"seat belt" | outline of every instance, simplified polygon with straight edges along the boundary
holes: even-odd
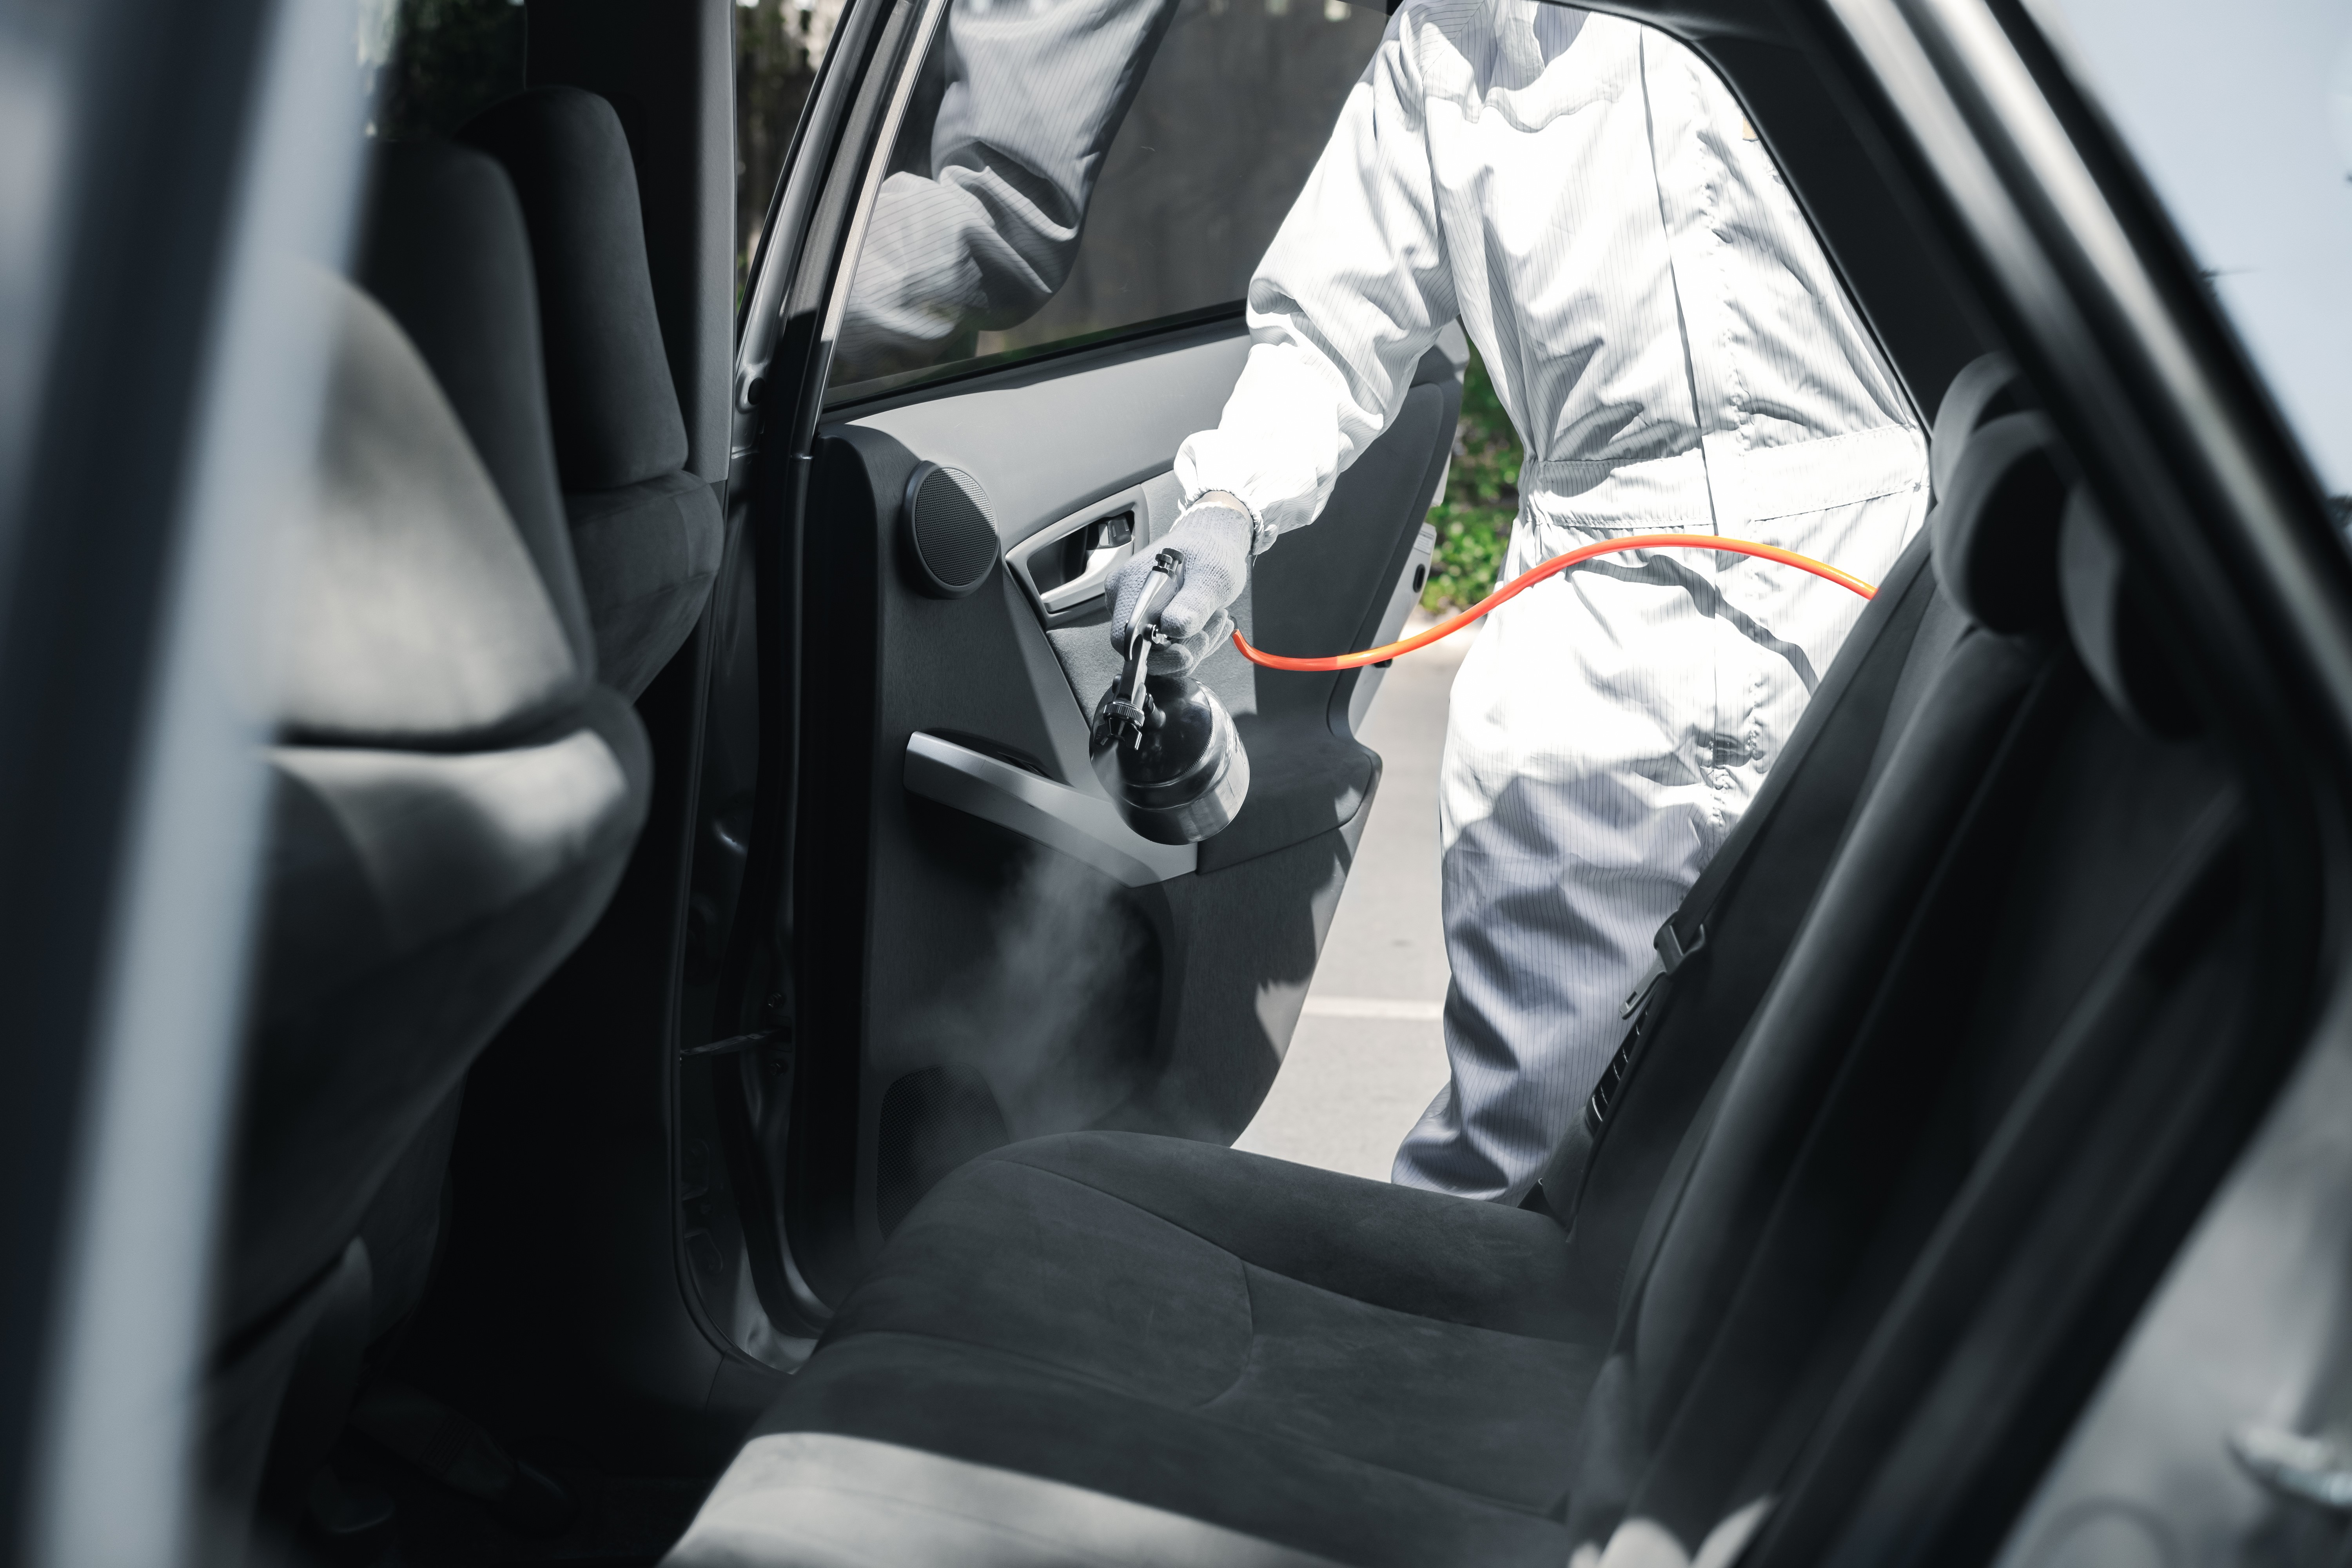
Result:
[[[1620,1012],[1630,1026],[1580,1113],[1556,1147],[1528,1196],[1566,1229],[1571,1225],[1584,1174],[1615,1104],[1636,1065],[1680,969],[1707,946],[1706,922],[1770,814],[1777,782],[1794,778],[1842,695],[1886,630],[1912,608],[1913,591],[1932,553],[1930,529],[1923,523],[1881,586],[1870,607],[1886,606],[1886,614],[1874,619],[1869,608],[1848,639],[1848,651],[1860,643],[1859,657],[1839,659],[1807,710],[1813,722],[1801,721],[1759,797],[1653,940],[1656,955],[1629,994]],[[1916,637],[1921,615],[1907,616]]]

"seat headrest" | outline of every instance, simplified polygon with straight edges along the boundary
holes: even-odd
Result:
[[[2087,492],[2078,489],[2065,509],[2059,543],[2059,582],[2065,625],[2078,656],[2101,694],[2122,719],[2146,734],[2179,739],[2196,732],[2198,721],[2158,638],[2145,582]]]
[[[306,504],[296,509],[289,546],[294,568],[278,689],[278,721],[288,740],[329,745],[445,749],[529,729],[578,700],[589,674],[567,641],[538,564],[528,552],[492,479],[415,347],[385,310],[342,279],[321,275],[301,286],[329,291],[320,312],[330,330],[330,358],[313,485]]]
[[[593,669],[593,646],[555,466],[529,242],[513,189],[499,164],[477,152],[441,144],[381,145],[373,160],[371,193],[355,270],[358,282],[397,322],[453,408],[541,572],[567,637],[583,668]]]
[[[535,260],[558,466],[566,492],[609,489],[678,470],[688,458],[688,437],[656,310],[634,162],[621,122],[605,99],[575,88],[549,86],[507,99],[470,121],[457,135],[503,163],[520,196]]]
[[[1948,488],[1930,515],[1933,557],[1939,585],[1973,621],[2003,635],[2056,632],[2061,619],[2057,593],[2056,544],[2068,484],[2056,465],[2057,437],[2043,415],[2010,414],[1977,428],[1960,444]]]
[[[2022,390],[2012,363],[2002,353],[1988,353],[1970,363],[1956,375],[1944,395],[1934,421],[1930,451],[1932,493],[1939,498],[1948,493],[1954,465],[1971,435],[1983,425],[2004,416],[2025,410]]]

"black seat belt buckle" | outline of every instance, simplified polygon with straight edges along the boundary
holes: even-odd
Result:
[[[1704,924],[1699,927],[1692,942],[1685,948],[1681,942],[1673,922],[1670,919],[1661,926],[1654,940],[1654,945],[1658,952],[1664,973],[1671,975],[1689,958],[1704,949],[1706,944],[1706,932]]]
[[[1621,1009],[1621,1019],[1631,1019],[1649,996],[1660,979],[1675,974],[1688,959],[1706,948],[1706,933],[1704,925],[1699,928],[1692,942],[1686,947],[1682,943],[1671,918],[1659,928],[1653,942],[1658,956],[1643,973]]]

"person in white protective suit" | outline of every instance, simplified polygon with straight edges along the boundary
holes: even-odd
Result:
[[[1457,317],[1481,353],[1527,451],[1507,577],[1591,540],[1633,531],[1713,532],[1772,542],[1876,581],[1921,522],[1927,500],[1925,443],[1915,419],[1772,163],[1715,75],[1681,46],[1633,22],[1520,0],[1406,0],[1343,110],[1327,148],[1249,286],[1250,354],[1217,427],[1189,438],[1176,459],[1188,506],[1164,542],[1185,555],[1186,581],[1160,623],[1194,658],[1223,628],[1251,555],[1317,517],[1343,471],[1400,411],[1423,351]],[[1395,1156],[1396,1182],[1507,1202],[1522,1199],[1617,1047],[1622,1001],[1653,959],[1653,940],[1753,797],[1861,606],[1845,590],[1773,563],[1697,551],[1610,555],[1545,582],[1487,618],[1455,681],[1442,771],[1443,914],[1453,977],[1443,1018],[1452,1076]],[[1149,562],[1125,568],[1112,626],[1122,628]]]

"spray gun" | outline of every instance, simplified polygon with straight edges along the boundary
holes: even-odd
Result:
[[[1150,675],[1148,667],[1150,651],[1172,639],[1158,625],[1159,616],[1182,583],[1183,558],[1174,550],[1162,550],[1128,621],[1126,664],[1096,707],[1089,752],[1097,774],[1131,827],[1141,837],[1165,844],[1194,843],[1208,838],[1229,825],[1240,809],[1249,785],[1249,761],[1229,712],[1213,692],[1187,676]]]

